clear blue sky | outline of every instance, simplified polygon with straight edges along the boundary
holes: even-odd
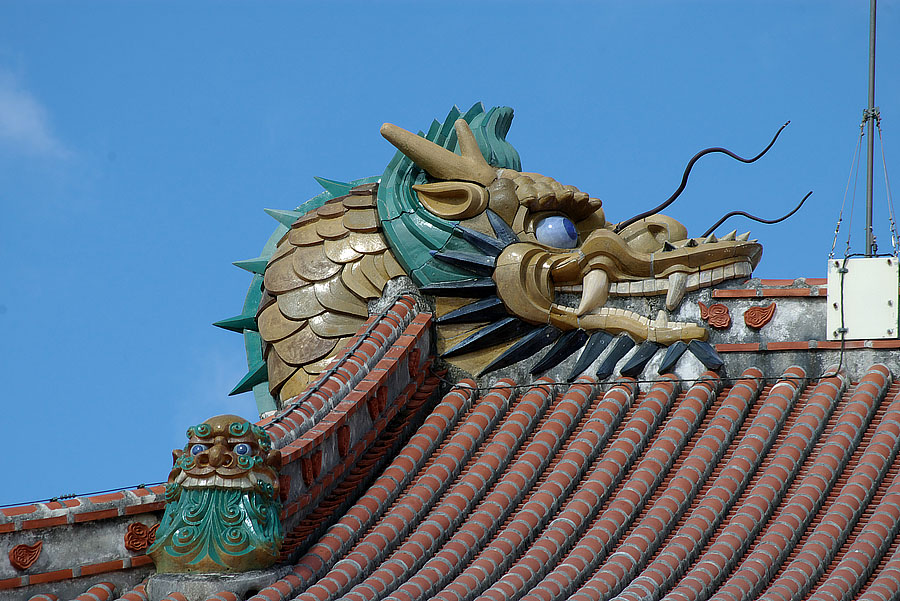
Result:
[[[209,325],[239,312],[250,277],[229,262],[256,256],[276,224],[261,209],[292,208],[320,191],[312,176],[351,179],[380,174],[394,152],[377,130],[387,120],[416,131],[457,104],[510,105],[517,111],[509,139],[518,148],[525,170],[544,173],[602,198],[608,219],[618,221],[658,204],[676,188],[686,161],[703,147],[722,145],[749,156],[761,149],[784,120],[793,122],[767,157],[748,166],[715,155],[700,162],[683,197],[667,211],[697,234],[728,210],[743,209],[769,218],[784,213],[810,189],[815,195],[790,223],[768,227],[736,219],[719,231],[750,229],[765,247],[758,277],[823,277],[866,97],[869,3],[840,1],[794,2],[510,2],[150,3],[5,2],[0,7],[0,366],[3,406],[0,428],[6,448],[0,504],[164,480],[187,426],[221,412],[255,416],[253,396],[226,397],[245,369],[241,337]],[[900,2],[881,0],[879,20],[878,104],[882,107],[889,165],[900,190]],[[890,250],[883,189],[878,185],[876,215],[881,250]],[[858,188],[854,229],[855,250],[862,250],[862,187]]]

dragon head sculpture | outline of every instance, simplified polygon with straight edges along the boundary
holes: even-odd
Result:
[[[641,296],[666,295],[666,306],[670,311],[679,305],[686,291],[750,274],[761,256],[761,245],[744,239],[688,239],[686,228],[675,220],[658,214],[639,221],[618,232],[606,220],[601,200],[542,175],[492,166],[487,162],[466,119],[459,118],[454,125],[460,155],[389,123],[382,126],[382,135],[426,172],[433,182],[411,186],[425,210],[440,218],[459,221],[453,228],[480,253],[435,251],[436,259],[476,272],[489,270],[498,297],[509,314],[533,325],[550,324],[562,330],[604,330],[662,343],[706,338],[706,329],[694,324],[669,322],[664,313],[655,320],[604,308],[609,293]],[[577,308],[555,302],[560,290],[582,294]]]
[[[148,551],[160,572],[240,572],[267,567],[277,559],[283,535],[281,531],[278,474],[281,464],[281,454],[272,448],[268,434],[261,428],[238,416],[221,414],[187,430],[188,442],[184,448],[173,450],[173,464],[166,490],[166,509],[153,545]]]
[[[634,341],[663,345],[706,339],[707,330],[698,324],[671,320],[668,313],[678,308],[686,292],[751,275],[763,249],[746,234],[690,239],[683,224],[657,213],[621,227],[607,220],[602,202],[573,186],[564,185],[547,176],[522,171],[519,156],[506,139],[513,111],[505,107],[485,109],[478,103],[463,115],[455,107],[443,122],[435,121],[428,132],[417,135],[392,124],[382,125],[381,134],[399,150],[380,177],[345,183],[319,179],[327,191],[292,212],[272,212],[284,225],[273,237],[266,256],[245,263],[258,275],[241,316],[216,324],[249,333],[250,372],[234,391],[241,392],[267,381],[269,393],[283,401],[299,393],[325,366],[368,316],[367,302],[380,297],[389,279],[407,275],[423,293],[438,297],[439,351],[450,361],[473,373],[508,365],[564,338],[568,347],[576,337],[583,344],[595,332],[626,335]],[[664,297],[655,316],[607,305],[614,296]]]

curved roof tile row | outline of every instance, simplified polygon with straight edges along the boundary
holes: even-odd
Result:
[[[713,598],[744,601],[758,595],[804,532],[821,507],[822,503],[856,449],[878,403],[890,382],[890,373],[881,365],[867,374],[856,389],[824,443],[812,459],[809,471],[756,543],[752,552],[743,559],[739,567]]]
[[[396,586],[389,598],[412,600],[439,589],[454,572],[455,567],[467,563],[496,532],[500,525],[506,523],[511,514],[522,502],[524,494],[532,488],[591,405],[596,395],[596,387],[590,386],[586,378],[571,387],[555,406],[549,416],[543,420],[522,451],[516,454],[515,460],[443,548],[435,549],[437,541],[430,541],[416,540],[417,535],[410,536],[409,544],[422,546],[424,551],[433,556],[398,591]],[[512,520],[513,527],[529,526],[534,515],[527,510],[520,510]],[[366,601],[370,598],[363,591],[357,601]],[[572,464],[566,462],[565,469],[578,469]],[[481,463],[476,462],[471,469],[478,470]],[[423,564],[420,556],[415,563]]]
[[[740,559],[761,528],[768,521],[816,440],[821,433],[846,384],[846,380],[840,375],[820,381],[785,437],[776,448],[758,480],[732,512],[722,530],[683,579],[664,599],[675,601],[703,601],[709,598]]]
[[[841,372],[818,380],[806,392],[807,374],[797,366],[786,370],[774,385],[766,386],[763,372],[753,367],[724,389],[720,377],[709,371],[680,394],[676,378],[664,377],[639,395],[635,381],[626,378],[602,388],[587,377],[565,386],[540,379],[524,389],[504,380],[483,391],[462,380],[443,399],[375,483],[296,563],[293,573],[252,597],[257,600],[352,601],[511,601],[704,600],[896,599],[900,580],[900,551],[890,551],[900,525],[900,480],[895,459],[900,442],[900,387],[894,385],[886,402],[892,375],[882,366],[874,366],[858,384],[852,386]]]
[[[488,435],[492,432],[506,412],[513,392],[513,381],[505,380],[484,396],[459,430],[442,449],[442,453],[411,485],[409,489],[386,513],[360,542],[324,576],[306,591],[301,598],[313,601],[329,601],[344,593],[379,566],[390,552],[408,535],[410,531],[435,505]]]
[[[861,457],[856,458],[855,467],[841,488],[838,496],[826,504],[827,509],[801,547],[797,549],[792,560],[768,589],[767,599],[794,600],[806,594],[812,580],[818,579],[837,554],[882,482],[900,446],[900,399],[896,399],[878,416],[877,428],[869,440]]]
[[[665,489],[639,523],[597,574],[573,598],[594,599],[607,598],[620,591],[646,563],[689,506],[700,487],[706,480],[737,433],[743,419],[758,396],[762,386],[762,372],[754,367],[744,371],[741,379],[732,387],[697,441],[692,445],[688,454],[673,477],[667,481]]]
[[[652,562],[627,587],[620,595],[626,599],[655,599],[686,571],[727,514],[773,444],[778,433],[797,399],[805,373],[798,368],[792,368],[768,393],[763,401],[755,405],[755,415],[748,415],[743,418],[736,448],[730,448],[731,453],[721,468],[717,465],[712,472],[713,482],[697,495],[687,518]],[[702,503],[695,502],[700,498],[704,499]]]
[[[558,509],[561,501],[567,497],[609,438],[636,395],[637,386],[631,381],[613,388],[592,408],[555,465],[533,493],[513,508],[515,512],[491,541],[491,550],[478,556],[469,565],[466,573],[441,593],[444,598],[458,598],[472,588],[467,583],[478,583],[478,577],[470,574],[498,572],[505,558],[518,555],[524,546]],[[444,588],[451,579],[457,577],[463,565],[457,563],[449,566],[445,574],[439,565],[427,566],[441,571],[439,579],[423,574],[429,581],[427,588],[418,581],[418,574],[390,597],[402,601],[414,601]],[[596,387],[578,383],[573,390],[588,397],[595,397]],[[580,381],[590,383],[589,378]]]
[[[715,398],[719,385],[719,377],[708,371],[704,378],[694,385],[680,401],[636,467],[628,473],[628,477],[586,533],[555,569],[521,599],[529,601],[554,601],[564,598],[591,599],[590,592],[579,589],[584,581],[607,556],[628,526],[643,507],[689,440]]]

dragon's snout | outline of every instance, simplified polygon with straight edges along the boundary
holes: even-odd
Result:
[[[644,238],[635,245],[608,229],[594,231],[577,250],[563,251],[531,243],[519,243],[507,247],[498,259],[494,277],[499,296],[510,311],[533,323],[549,323],[565,330],[596,327],[610,329],[610,320],[617,322],[612,328],[646,339],[665,341],[677,331],[677,338],[706,338],[705,330],[693,324],[670,323],[663,312],[654,320],[623,310],[604,307],[610,296],[644,296],[665,295],[667,310],[677,309],[687,291],[710,286],[725,280],[749,276],[761,253],[760,245],[731,235],[721,241],[711,237],[703,240],[683,239],[671,241],[665,237],[654,252],[644,252],[640,249],[654,243]],[[559,292],[581,293],[578,308],[566,307],[555,302]]]

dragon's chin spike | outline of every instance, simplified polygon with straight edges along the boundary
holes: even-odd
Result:
[[[455,126],[462,156],[456,154],[428,140],[398,126],[388,123],[383,124],[380,131],[383,136],[402,153],[433,177],[444,180],[461,180],[475,182],[487,187],[496,177],[496,170],[489,165],[481,153],[474,135],[465,120],[460,119],[455,122]]]

